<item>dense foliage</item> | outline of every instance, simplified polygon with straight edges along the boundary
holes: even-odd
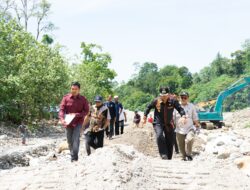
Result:
[[[73,70],[73,80],[79,81],[82,85],[81,89],[82,93],[86,96],[89,101],[93,101],[95,95],[102,95],[102,96],[107,98],[108,94],[112,94],[112,82],[116,75],[115,71],[112,70],[108,68],[108,66],[111,62],[111,56],[107,53],[103,53],[101,47],[95,44],[87,44],[83,42],[81,45],[83,58],[80,64],[74,65]]]
[[[11,120],[18,123],[22,119],[27,119],[42,118],[45,107],[52,105],[57,104],[59,100],[58,98],[64,94],[68,83],[68,67],[63,58],[60,54],[59,47],[51,47],[37,42],[32,35],[28,33],[13,20],[0,19],[0,76],[1,74],[0,83],[0,95],[1,117],[2,119]]]
[[[63,95],[67,93],[69,89],[71,81],[76,80],[80,81],[82,85],[81,91],[89,100],[93,100],[94,95],[99,94],[105,96],[112,92],[112,81],[116,75],[114,71],[109,69],[107,65],[111,62],[111,58],[109,54],[100,52],[101,48],[94,44],[90,44],[82,43],[83,57],[80,64],[72,65],[68,64],[66,60],[63,56],[58,45],[52,46],[48,43],[42,42],[38,42],[31,34],[27,32],[14,20],[1,17],[0,22],[0,110],[0,120],[6,120],[19,123],[23,120],[30,121],[47,117],[51,106],[58,106],[61,100]]]
[[[230,58],[224,57],[218,53],[213,62],[198,73],[192,74],[187,67],[178,67],[174,65],[167,65],[159,69],[156,63],[146,62],[142,64],[137,63],[135,64],[137,72],[127,83],[123,83],[114,89],[114,80],[116,73],[108,67],[111,62],[111,55],[102,51],[101,47],[95,44],[81,43],[82,52],[80,60],[72,65],[63,55],[59,45],[53,44],[53,38],[46,34],[42,37],[41,42],[21,25],[19,21],[14,20],[10,12],[4,12],[0,10],[0,117],[0,121],[6,120],[18,123],[24,120],[31,122],[35,119],[41,119],[47,117],[51,106],[58,106],[63,95],[69,91],[70,82],[78,80],[81,84],[81,93],[85,95],[89,101],[92,101],[95,95],[101,95],[105,97],[109,94],[118,94],[125,108],[132,110],[144,110],[147,104],[155,97],[159,94],[158,90],[160,86],[170,85],[172,92],[177,94],[183,90],[189,91],[192,102],[207,101],[216,98],[221,91],[243,76],[250,76],[250,41],[246,41],[240,50],[233,52]],[[249,87],[233,95],[226,99],[224,103],[224,108],[226,111],[243,108],[249,106],[250,99]]]
[[[243,46],[242,50],[235,51],[231,54],[231,58],[227,58],[218,53],[210,65],[204,68],[198,73],[191,74],[187,67],[178,67],[174,65],[167,65],[159,69],[155,63],[136,64],[138,72],[126,83],[121,84],[116,90],[117,94],[120,95],[122,101],[127,108],[133,110],[144,110],[146,105],[156,96],[159,94],[158,90],[160,86],[170,86],[172,93],[177,94],[184,90],[189,92],[191,100],[196,103],[216,99],[219,93],[224,90],[240,78],[246,76],[250,76],[250,42],[246,41]],[[241,91],[232,95],[225,100],[224,105],[224,110],[228,111],[243,108],[249,106],[250,100],[250,92],[249,94],[250,86]]]

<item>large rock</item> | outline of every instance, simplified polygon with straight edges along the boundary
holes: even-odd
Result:
[[[240,170],[241,170],[249,176],[250,176],[250,156],[245,156],[240,158],[239,158],[234,161],[234,162]]]
[[[250,152],[250,143],[248,142],[243,142],[240,147],[240,152],[243,154],[249,154]]]
[[[7,140],[8,138],[8,136],[6,135],[0,135],[0,140]]]
[[[31,160],[27,157],[26,157],[24,153],[14,152],[12,152],[12,153],[4,155],[5,156],[0,156],[0,169],[9,169],[15,167],[29,166],[29,160]]]
[[[236,147],[240,147],[244,141],[241,139],[237,139],[234,144]]]
[[[225,159],[229,158],[232,153],[234,155],[231,157],[236,157],[236,154],[233,153],[237,153],[237,156],[240,151],[240,149],[239,148],[242,143],[242,140],[238,138],[235,134],[229,133],[225,133],[221,134],[211,133],[213,134],[209,134],[208,139],[209,139],[205,149],[206,152],[210,154],[217,154],[217,158],[220,159]]]
[[[29,161],[31,160],[31,156],[33,159],[34,157],[37,158],[39,157],[48,155],[49,151],[49,150],[54,149],[54,144],[52,143],[43,143],[32,146],[25,146],[16,148],[12,150],[11,149],[4,152],[0,154],[0,169],[9,169],[14,167],[29,166]]]
[[[205,136],[201,134],[197,136],[195,136],[193,146],[193,153],[198,154],[202,151],[206,150],[205,149],[206,143],[206,136]]]
[[[213,133],[209,133],[211,134],[208,134],[207,141],[210,142],[216,139],[217,137],[218,139],[218,134]]]
[[[69,147],[67,141],[65,141],[60,144],[59,145],[57,149],[57,152],[60,153],[66,150],[69,150]]]
[[[223,141],[218,141],[216,145],[219,146],[221,146],[225,144],[225,142]]]
[[[218,152],[218,154],[217,158],[220,159],[226,159],[230,157],[231,152],[228,150],[223,150],[225,151]]]

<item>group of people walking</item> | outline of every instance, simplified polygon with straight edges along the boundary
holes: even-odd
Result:
[[[63,97],[60,105],[59,118],[62,124],[66,129],[67,140],[69,147],[71,155],[71,161],[77,161],[78,157],[81,133],[84,133],[85,139],[85,145],[87,154],[90,155],[91,153],[91,147],[95,149],[103,147],[104,140],[105,134],[108,139],[112,140],[114,133],[116,136],[124,133],[124,124],[126,121],[126,114],[122,105],[119,101],[119,97],[117,96],[114,97],[114,102],[111,95],[109,95],[106,102],[104,101],[102,96],[97,95],[94,99],[95,105],[91,105],[84,96],[80,95],[80,84],[77,82],[73,82],[71,85],[71,92]]]
[[[179,97],[170,93],[170,87],[161,87],[159,91],[160,91],[160,96],[154,99],[147,107],[145,111],[143,121],[145,125],[147,117],[151,109],[154,109],[154,117],[153,126],[156,134],[156,138],[159,152],[162,159],[172,160],[173,152],[174,145],[177,153],[179,148],[182,155],[182,160],[186,161],[187,160],[192,161],[192,147],[194,139],[194,135],[196,130],[199,126],[198,117],[195,106],[189,102],[189,94],[186,92],[181,92]],[[176,146],[176,138],[178,144]]]
[[[96,96],[94,99],[95,105],[93,106],[89,104],[86,98],[80,94],[80,84],[74,81],[71,85],[71,92],[63,97],[60,107],[59,116],[61,122],[66,129],[67,139],[71,155],[71,161],[77,161],[79,149],[81,131],[83,131],[85,138],[85,142],[87,154],[91,155],[91,147],[95,149],[103,147],[104,138],[112,139],[114,135],[119,135],[124,133],[124,123],[127,119],[123,106],[119,101],[119,97],[115,95],[114,100],[110,94],[105,102],[101,96]],[[186,92],[182,92],[179,97],[179,98],[171,93],[169,87],[161,87],[159,91],[160,95],[153,100],[147,107],[144,113],[142,125],[148,122],[152,123],[155,131],[159,153],[162,159],[172,159],[174,142],[176,137],[183,160],[192,160],[192,155],[191,155],[195,129],[199,127],[197,112],[193,104],[189,103],[189,94]],[[134,121],[135,126],[138,127],[142,119],[136,110],[135,114]],[[154,109],[154,118],[152,118],[151,113],[149,118],[146,118],[152,109]]]

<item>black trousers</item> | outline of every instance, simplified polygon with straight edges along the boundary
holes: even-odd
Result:
[[[110,124],[108,128],[107,126],[106,130],[105,128],[106,136],[111,138],[114,134],[114,118],[110,120]]]
[[[121,134],[125,133],[124,132],[124,120],[123,120],[119,122],[119,125],[121,130]]]
[[[167,131],[164,126],[158,124],[154,125],[154,129],[156,134],[156,138],[159,152],[161,156],[166,155],[170,161],[172,158],[173,153],[174,137],[174,128],[170,127],[169,126]]]
[[[124,132],[124,120],[120,121],[117,122],[116,120],[115,125],[115,135],[123,134]]]
[[[97,132],[89,132],[86,134],[85,135],[85,145],[87,153],[89,156],[91,153],[91,147],[95,149],[103,147],[104,139],[104,130]]]
[[[115,124],[115,135],[119,135],[119,121],[116,121]]]

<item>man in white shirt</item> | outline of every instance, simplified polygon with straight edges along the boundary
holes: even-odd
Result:
[[[195,127],[197,128],[199,127],[198,116],[195,106],[191,103],[189,101],[189,95],[187,92],[183,92],[180,94],[181,106],[185,111],[187,117],[187,121],[184,125],[182,122],[178,122],[181,117],[175,109],[174,117],[176,125],[176,134],[177,140],[181,154],[182,154],[182,158],[185,162],[187,160],[192,161],[192,155],[191,157],[192,152],[192,148],[194,139],[195,131]],[[187,149],[185,148],[187,145]]]
[[[120,113],[119,118],[119,127],[121,131],[120,130],[120,134],[123,134],[124,132],[124,122],[127,122],[126,112],[124,110],[124,108],[123,108]]]

